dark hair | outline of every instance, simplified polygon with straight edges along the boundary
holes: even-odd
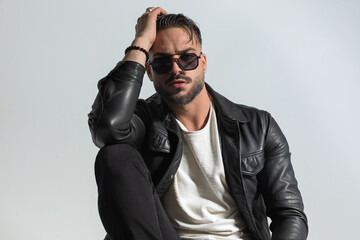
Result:
[[[182,28],[188,31],[190,36],[191,42],[193,38],[195,35],[195,38],[197,42],[200,46],[202,45],[202,41],[201,34],[200,30],[196,23],[191,19],[187,17],[182,14],[169,14],[161,16],[157,20],[157,31],[167,29],[173,27],[177,27]]]

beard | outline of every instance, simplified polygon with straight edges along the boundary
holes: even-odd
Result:
[[[172,104],[177,105],[186,105],[189,103],[200,93],[204,86],[204,74],[198,76],[193,80],[189,77],[188,76],[179,74],[180,75],[174,75],[172,76],[167,80],[165,82],[166,85],[172,81],[176,79],[183,79],[188,83],[194,82],[191,88],[187,94],[183,95],[179,95],[177,94],[184,90],[182,88],[178,88],[176,92],[174,93],[170,93],[165,90],[161,84],[154,84],[155,89],[160,96],[166,101]]]

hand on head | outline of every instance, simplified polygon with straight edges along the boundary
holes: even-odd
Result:
[[[148,53],[152,46],[155,40],[156,36],[156,21],[160,16],[168,14],[165,10],[159,7],[148,7],[145,12],[138,18],[137,23],[135,27],[136,32],[135,37],[130,47],[126,49],[125,54],[123,61],[132,61],[137,62],[145,66],[145,64],[148,59],[149,54]],[[135,49],[137,51],[131,51]]]
[[[156,21],[160,16],[168,14],[165,10],[159,7],[149,7],[144,14],[138,18],[137,23],[135,27],[136,32],[134,42],[133,40],[133,45],[136,45],[141,47],[148,51],[152,46],[155,40],[156,36]]]

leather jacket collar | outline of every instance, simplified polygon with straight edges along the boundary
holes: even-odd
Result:
[[[241,109],[236,106],[240,104],[236,104],[232,102],[215,91],[206,83],[206,88],[212,98],[213,98],[216,109],[218,113],[231,120],[234,120],[243,123],[249,122],[248,118]]]

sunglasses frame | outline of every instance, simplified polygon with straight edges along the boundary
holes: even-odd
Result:
[[[174,60],[175,61],[179,68],[184,71],[189,71],[193,70],[197,68],[199,64],[199,60],[201,57],[203,53],[201,51],[199,56],[195,53],[190,53],[176,54],[168,55],[160,57],[158,58],[166,58],[170,59],[172,64],[173,64]],[[184,69],[184,67],[179,63],[179,59],[180,59],[182,55],[186,55],[184,54],[189,55],[193,55],[197,57],[193,60],[197,62],[196,67],[188,69]],[[160,73],[155,69],[154,69],[153,65],[153,61],[157,59],[156,57],[154,60],[150,62],[150,60],[148,63],[153,69],[157,74],[166,74],[170,72],[171,70],[171,68],[170,67],[168,72]],[[176,55],[180,55],[179,56],[178,58],[174,58],[172,57]]]

